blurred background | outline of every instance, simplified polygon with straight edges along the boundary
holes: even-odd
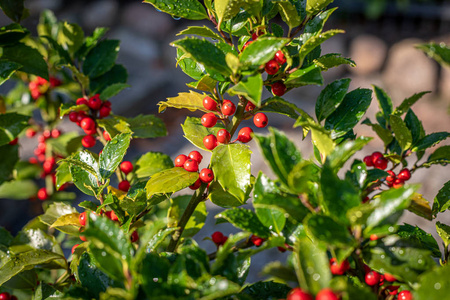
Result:
[[[326,29],[343,28],[347,33],[330,38],[322,47],[322,54],[338,52],[354,60],[357,66],[353,68],[343,66],[324,73],[325,85],[339,78],[352,78],[350,90],[360,87],[369,89],[373,83],[386,90],[396,106],[409,96],[422,91],[432,91],[412,107],[422,122],[427,133],[450,130],[450,68],[442,67],[415,48],[416,44],[432,41],[450,44],[450,1],[438,0],[433,1],[419,0],[336,0],[330,5],[339,7],[327,24]],[[77,23],[83,27],[87,35],[96,27],[110,27],[107,38],[121,40],[121,46],[118,62],[128,68],[130,88],[111,99],[113,111],[128,116],[151,113],[156,114],[165,121],[169,133],[167,137],[149,140],[134,140],[125,159],[131,160],[148,151],[161,151],[175,158],[178,154],[187,153],[195,148],[182,137],[181,125],[187,115],[202,116],[189,111],[172,109],[164,114],[158,114],[157,102],[189,90],[185,83],[193,81],[176,66],[176,50],[168,44],[178,38],[176,34],[187,26],[212,24],[205,21],[176,20],[167,14],[156,11],[151,5],[129,0],[26,0],[25,4],[31,15],[22,24],[34,33],[40,14],[45,8],[54,11],[58,19]],[[41,212],[41,203],[0,199],[0,224],[15,233],[32,218]],[[434,166],[429,169],[419,171],[413,175],[411,182],[423,184],[420,192],[431,202],[444,183],[450,179],[448,168]],[[308,138],[302,142],[300,129],[292,130],[293,120],[268,113],[269,124],[286,132],[302,151],[304,157],[312,157],[311,144]],[[284,97],[313,116],[315,101],[323,87],[302,87],[287,93]],[[208,202],[209,211],[208,224],[197,234],[197,240],[208,251],[214,251],[215,247],[211,242],[202,239],[219,229],[228,235],[235,230],[231,225],[223,224],[214,226],[214,217],[221,209]],[[401,221],[419,226],[436,236],[434,222],[430,222],[406,212]],[[252,174],[256,176],[260,169],[270,175],[270,171],[263,161],[255,144],[250,142],[253,151],[252,162]],[[30,157],[37,142],[23,139],[20,143],[22,160]],[[382,151],[382,144],[378,141],[372,141],[364,152],[359,152],[355,157],[360,159],[374,151]],[[277,249],[259,254],[259,259],[267,261],[278,258]],[[369,127],[360,124],[356,130],[357,135],[376,136]],[[366,116],[373,120],[378,105],[375,98]],[[63,131],[80,130],[69,122],[62,125]],[[6,16],[0,13],[0,27],[10,23]],[[257,272],[251,271],[249,281],[257,280]],[[79,194],[79,200],[87,200],[88,196]],[[263,133],[268,129],[254,130]],[[266,90],[263,96],[270,97]],[[1,94],[6,91],[2,86]],[[441,218],[449,217],[446,213]]]

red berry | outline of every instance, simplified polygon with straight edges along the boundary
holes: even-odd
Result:
[[[133,164],[129,161],[123,161],[120,165],[120,169],[123,173],[128,174],[133,171]]]
[[[250,237],[250,241],[257,247],[259,247],[263,244],[264,240],[263,238],[253,235]]]
[[[111,136],[110,135],[107,131],[103,131],[103,136],[106,141],[110,141],[111,140]]]
[[[80,124],[79,124],[78,123],[81,123],[82,120],[86,117],[87,117],[87,115],[84,111],[80,111],[79,113],[78,111],[77,120],[77,124],[79,125],[80,126]]]
[[[213,127],[215,124],[216,126],[217,120],[218,118],[213,114],[215,113],[206,113],[201,117],[201,121],[202,125],[208,128]]]
[[[117,221],[119,220],[115,212],[113,211],[111,211],[110,214],[110,219],[113,221]]]
[[[57,138],[61,135],[61,131],[57,129],[53,129],[51,132],[52,139],[53,138]]]
[[[49,78],[50,86],[52,87],[56,87],[61,85],[62,83],[62,81],[55,77],[51,77]]]
[[[90,148],[94,146],[96,142],[96,139],[91,135],[87,135],[83,137],[81,141],[82,145],[86,148]]]
[[[280,247],[280,246],[276,248],[282,253],[286,252],[288,250],[286,248],[282,247]]]
[[[79,237],[81,241],[82,240],[84,242],[88,241],[87,240],[85,236],[81,235]],[[85,229],[82,227],[79,228],[79,233],[82,234],[80,233],[84,232]]]
[[[330,289],[328,288],[324,288],[317,294],[315,299],[318,300],[337,300],[339,299],[337,295]]]
[[[388,286],[387,289],[390,295],[394,295],[394,296],[398,294],[398,290],[400,286]]]
[[[48,194],[46,189],[44,186],[43,188],[39,189],[37,195],[38,199],[40,199],[42,201],[46,200],[48,198]]]
[[[365,156],[363,160],[363,161],[367,167],[372,167],[373,165],[373,160],[371,155],[369,156]]]
[[[238,140],[243,143],[246,143],[252,140],[252,136],[250,135],[254,132],[253,131],[250,127],[243,127],[238,133]]]
[[[252,32],[252,39],[253,41],[257,39],[259,36],[258,32],[256,30],[253,34]]]
[[[276,96],[278,96],[280,97],[284,95],[287,89],[284,83],[282,82],[276,82],[272,84],[271,89],[272,93]]]
[[[343,275],[350,267],[349,262],[346,260],[345,260],[339,264],[336,259],[337,258],[331,258],[330,261],[330,269],[332,274],[335,275]]]
[[[214,178],[214,174],[212,170],[207,168],[203,168],[200,173],[199,178],[202,182],[207,183],[211,182]]]
[[[203,104],[204,108],[211,111],[215,111],[217,108],[217,102],[213,99],[207,96],[203,100]]]
[[[273,75],[277,73],[280,67],[276,60],[273,59],[268,62],[267,62],[265,66],[265,70],[269,75]]]
[[[386,181],[390,182],[394,182],[396,178],[396,176],[394,172],[390,170],[389,170],[386,172],[390,174],[386,177]]]
[[[370,236],[370,240],[373,241],[378,240],[378,236],[375,234],[371,234]]]
[[[11,300],[11,297],[9,293],[7,292],[2,292],[4,293],[0,293],[0,300]]]
[[[13,139],[13,140],[9,142],[9,145],[16,145],[18,142],[18,138],[17,138]]]
[[[410,179],[411,178],[411,174],[409,170],[406,168],[400,171],[398,175],[398,179],[400,179],[404,181],[406,181]]]
[[[188,155],[189,158],[194,160],[198,162],[198,164],[200,164],[203,158],[203,156],[197,151],[191,151]]]
[[[231,116],[235,113],[236,109],[236,106],[229,100],[224,100],[222,105],[221,112],[226,116]]]
[[[198,170],[198,163],[197,161],[192,159],[188,159],[184,164],[183,166],[186,171],[191,172],[197,172]]]
[[[36,135],[36,131],[32,128],[28,128],[26,131],[26,135],[28,138],[32,138],[33,137]]]
[[[398,300],[412,300],[413,298],[411,292],[407,290],[405,290],[401,291],[398,295]]]
[[[211,236],[213,242],[218,246],[223,244],[224,236],[220,231],[215,231],[217,232],[214,232]]]
[[[267,116],[263,113],[258,113],[254,116],[253,120],[256,127],[263,128],[267,126],[268,122],[268,120]]]
[[[388,273],[385,273],[384,276],[386,280],[386,281],[393,282],[397,280],[394,276]]]
[[[46,174],[52,173],[51,172],[56,163],[54,158],[52,157],[47,159],[46,159],[43,164],[43,169],[45,173]]]
[[[79,218],[79,222],[81,226],[85,226],[86,224],[87,217],[87,213],[86,212],[82,212],[81,214],[80,212]]]
[[[182,154],[180,155],[178,155],[175,159],[175,167],[183,167],[184,164],[188,158],[186,155]]]
[[[111,107],[112,104],[111,103],[108,99],[107,101],[103,102],[103,106],[110,107]]]
[[[231,136],[229,132],[225,129],[220,129],[217,133],[217,140],[219,143],[226,144],[231,140]]]
[[[374,271],[370,271],[366,273],[365,278],[365,282],[370,286],[372,286],[378,284],[380,280],[380,274],[378,272]]]
[[[374,164],[375,160],[377,160],[379,158],[384,158],[383,154],[381,152],[375,151],[377,152],[372,153],[371,158],[372,156],[372,161]]]
[[[278,64],[283,65],[285,62],[286,64],[286,59],[283,52],[280,50],[276,52],[274,59]]]
[[[213,150],[217,145],[217,138],[212,134],[205,136],[203,140],[203,143],[206,149],[211,150]]]
[[[34,157],[30,157],[29,159],[29,163],[34,164],[38,164],[38,160]]]
[[[293,288],[288,294],[286,300],[313,300],[313,297],[308,293],[299,288]]]
[[[104,118],[108,116],[111,112],[111,108],[104,105],[100,108],[99,113],[99,118]]]
[[[248,46],[249,45],[254,41],[248,40],[250,41],[247,41],[244,45],[241,50],[241,52],[245,50]]]
[[[96,110],[100,109],[102,105],[102,102],[99,97],[99,94],[97,94],[89,98],[88,105],[91,109]]]
[[[72,248],[71,252],[73,255],[76,249],[79,245],[80,244],[75,244]]]
[[[255,108],[256,107],[252,102],[248,101],[245,108],[245,111],[253,111]]]
[[[202,183],[200,179],[197,179],[195,183],[188,187],[192,190],[198,190],[196,189],[200,188],[201,184]]]
[[[130,188],[130,183],[126,180],[121,181],[118,185],[118,189],[125,192],[129,192],[128,191]]]
[[[395,180],[392,185],[395,189],[397,189],[403,186],[404,185],[404,181],[400,179],[395,179]]]
[[[70,112],[69,115],[69,120],[72,122],[77,122],[78,118],[78,113],[73,111],[74,112]]]
[[[83,105],[88,105],[88,101],[84,98],[78,98],[76,101],[76,105],[81,105],[85,104]]]
[[[383,157],[379,158],[377,158],[377,159],[373,161],[374,167],[382,170],[386,169],[388,164],[388,160]]]
[[[80,126],[83,130],[90,130],[95,129],[96,125],[95,121],[91,118],[90,117],[86,117],[81,121]]]
[[[137,242],[139,239],[139,235],[137,231],[135,230],[131,235],[131,237],[130,238],[132,243]]]

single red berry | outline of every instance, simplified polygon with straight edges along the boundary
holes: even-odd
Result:
[[[120,165],[120,170],[127,175],[128,174],[133,171],[133,164],[129,161],[123,161]]]
[[[379,284],[377,285],[382,286],[384,283],[385,277],[382,273],[380,276]]]
[[[18,142],[18,138],[17,138],[13,139],[13,140],[9,142],[9,145],[16,145]]]
[[[264,240],[263,238],[253,235],[250,237],[250,241],[257,247],[259,247],[263,244]]]
[[[82,145],[86,148],[90,148],[94,146],[96,142],[96,139],[91,135],[87,135],[83,137],[81,141]]]
[[[135,231],[132,232],[134,233],[132,233],[130,238],[132,243],[134,243],[138,241],[139,239],[139,235],[136,229]]]
[[[78,98],[76,101],[76,105],[83,105],[83,104],[88,106],[88,100],[87,100],[84,98]]]
[[[243,143],[246,143],[252,140],[252,136],[250,135],[254,132],[253,131],[250,127],[243,127],[238,133],[238,140]]]
[[[54,158],[52,157],[47,159],[46,159],[43,164],[43,169],[45,173],[46,174],[50,174],[52,170],[56,163]]]
[[[406,290],[401,291],[398,295],[398,300],[412,300],[413,298],[413,297],[410,291]]]
[[[103,131],[103,136],[106,141],[110,141],[111,140],[111,136],[110,135],[107,131]]]
[[[249,45],[254,41],[249,40],[249,41],[246,42],[243,46],[241,50],[241,52],[245,50],[248,46]]]
[[[111,103],[109,100],[105,100],[107,101],[103,102],[103,106],[110,107],[111,107],[112,104]]]
[[[217,119],[218,119],[214,113],[206,113],[201,117],[201,121],[202,125],[208,128],[212,127],[217,124]]]
[[[395,179],[395,180],[392,185],[395,189],[401,188],[404,185],[404,181],[400,179]]]
[[[52,130],[51,133],[52,138],[57,138],[61,135],[61,131],[55,128],[55,129]]]
[[[224,238],[224,237],[223,233],[219,232],[221,231],[218,231],[214,232],[211,236],[213,242],[218,246],[224,244],[222,243]]]
[[[284,247],[278,246],[277,249],[282,253],[286,252],[288,250]]]
[[[91,109],[96,110],[100,109],[102,105],[102,102],[99,97],[99,94],[97,94],[89,98],[88,105]]]
[[[30,162],[28,163],[34,164],[38,164],[38,160],[34,157],[30,157],[28,161]]]
[[[390,174],[386,177],[386,181],[389,182],[394,182],[396,178],[396,176],[394,172],[390,170],[389,170],[386,172]]]
[[[198,170],[198,163],[197,161],[192,159],[187,159],[183,166],[186,171],[191,172],[197,172]]]
[[[286,300],[313,300],[313,296],[299,288],[293,288],[288,294]]]
[[[118,185],[118,189],[125,192],[129,192],[128,191],[130,188],[130,183],[126,180],[121,181]]]
[[[72,122],[77,122],[78,118],[78,113],[74,111],[72,112],[70,112],[69,115],[69,120]]]
[[[63,82],[59,79],[55,77],[51,77],[49,78],[50,86],[52,87],[56,87],[61,85],[62,83]]]
[[[192,190],[198,190],[196,189],[200,188],[201,184],[202,183],[200,179],[197,179],[195,183],[194,181],[194,184],[193,184],[188,187]]]
[[[285,94],[287,88],[283,82],[276,82],[271,85],[271,90],[273,94],[273,95],[281,97],[282,96]]]
[[[394,296],[398,294],[398,290],[400,286],[388,286],[387,288],[390,295],[394,295]]]
[[[366,273],[365,278],[365,282],[370,286],[372,286],[378,284],[380,280],[380,274],[378,272],[374,271],[370,271]]]
[[[252,39],[253,41],[257,39],[258,38],[260,34],[258,34],[258,31],[254,31],[256,32],[252,33]]]
[[[254,116],[253,120],[255,125],[256,126],[260,128],[263,128],[267,126],[268,122],[268,117],[263,113],[258,113]]]
[[[28,138],[32,138],[33,137],[36,135],[36,131],[32,128],[28,128],[26,131],[26,135]]]
[[[199,177],[202,182],[207,183],[211,182],[214,178],[214,174],[212,170],[207,168],[205,168],[201,170]]]
[[[248,101],[245,108],[245,111],[253,111],[255,108],[256,107],[252,102]]]
[[[267,62],[265,66],[265,70],[269,75],[273,75],[277,73],[280,67],[277,61],[273,59],[268,62]]]
[[[367,167],[373,167],[373,162],[372,155],[368,155],[370,156],[365,156],[363,160],[363,161]]]
[[[221,112],[226,116],[231,116],[235,113],[236,109],[236,106],[229,100],[224,100],[222,104]]]
[[[315,299],[318,300],[337,300],[339,299],[337,295],[330,289],[329,288],[325,288],[321,290],[317,294]]]
[[[80,212],[79,218],[79,222],[81,226],[85,226],[86,224],[87,217],[87,213],[86,212],[82,212],[81,214]]]
[[[183,167],[184,164],[188,158],[186,155],[182,154],[178,155],[175,159],[175,167]]]
[[[211,150],[213,150],[217,145],[217,138],[212,134],[205,136],[203,140],[203,143],[206,149]]]
[[[73,255],[76,249],[79,245],[80,244],[75,244],[72,248],[71,252]]]
[[[0,293],[0,300],[11,300],[11,295],[7,292],[4,292]]]
[[[203,158],[203,156],[197,151],[191,151],[188,155],[189,158],[194,160],[198,162],[198,164],[200,164]]]
[[[392,275],[388,273],[385,273],[384,276],[386,280],[387,281],[391,282],[395,282],[397,279]]]
[[[217,133],[217,141],[220,143],[224,144],[228,144],[231,139],[231,136],[229,132],[225,129],[220,129]]]
[[[371,234],[370,236],[370,240],[373,241],[378,240],[378,236],[375,234]]]
[[[77,125],[81,126],[80,125],[79,122],[80,124],[82,120],[87,117],[87,114],[83,111],[79,111],[77,115]]]
[[[398,179],[400,179],[404,181],[406,181],[410,179],[411,178],[411,174],[409,170],[406,168],[405,168],[401,170],[398,175]]]
[[[104,118],[110,115],[112,109],[111,108],[104,105],[99,109],[99,118]]]
[[[280,50],[276,52],[274,59],[279,65],[284,65],[282,64],[286,63],[286,59],[284,53]]]
[[[374,164],[375,160],[377,160],[379,158],[384,158],[384,156],[381,152],[375,151],[377,152],[372,153],[371,158],[372,156],[372,161]]]
[[[119,220],[118,217],[114,211],[110,211],[110,219],[113,221],[117,221]]]
[[[374,165],[374,167],[382,170],[386,169],[388,164],[388,160],[383,157],[381,158],[377,158],[377,159],[373,161]]]
[[[40,189],[39,188],[37,195],[38,199],[40,199],[42,201],[46,200],[47,198],[48,200],[48,195],[47,191],[45,187],[44,187]]]
[[[337,262],[336,258],[331,258],[330,261],[330,269],[332,274],[335,275],[343,275],[349,268],[350,270],[350,265],[348,261],[346,260],[340,263]]]
[[[96,125],[95,121],[91,118],[90,117],[86,117],[81,121],[80,126],[83,130],[90,130],[95,129]]]
[[[204,108],[211,111],[215,111],[217,108],[217,102],[213,99],[207,96],[203,100],[203,104]]]

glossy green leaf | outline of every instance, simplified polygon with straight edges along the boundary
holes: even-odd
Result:
[[[173,0],[144,0],[143,3],[148,3],[154,6],[157,10],[162,11],[171,15],[175,17],[179,17],[192,20],[201,20],[207,18],[208,16],[204,7],[199,1],[195,0],[185,0],[181,1]]]
[[[59,217],[70,214],[75,213],[77,213],[76,209],[74,208],[70,205],[60,202],[56,202],[51,204],[50,204],[46,210],[45,213],[39,216],[39,220],[43,223],[49,226],[51,226]]]
[[[216,86],[217,80],[214,79],[208,75],[203,75],[198,81],[185,84],[188,86],[188,87],[203,91],[207,91],[208,92],[213,93]]]
[[[219,182],[215,181],[210,183],[209,189],[208,199],[213,203],[221,207],[226,208],[235,207],[243,205],[248,200],[251,190],[252,186],[248,186],[246,193],[244,198],[239,198],[228,192],[223,189]]]
[[[306,40],[303,45],[301,45],[299,52],[300,65],[302,64],[307,55],[317,47],[330,38],[337,34],[345,32],[342,30],[330,30],[328,31],[319,33]]]
[[[281,1],[277,1],[276,4],[278,4],[278,10],[283,20],[291,29],[295,27],[299,26],[303,18],[302,17],[299,13],[294,3],[288,0],[285,0]]]
[[[28,200],[36,195],[38,190],[38,186],[36,184],[33,180],[15,180],[13,181],[4,182],[4,183],[0,185],[0,199]]]
[[[18,63],[2,59],[0,61],[0,85],[2,84],[12,76],[15,72],[16,71],[22,67],[22,65]]]
[[[293,282],[297,281],[297,279],[295,271],[290,267],[285,265],[278,261],[274,261],[266,264],[261,272],[262,275],[266,275],[272,277],[270,278],[278,279],[282,282],[286,282],[290,281]]]
[[[306,120],[301,116],[294,125],[294,127],[303,126],[304,138],[308,131],[311,130],[311,137],[313,144],[318,150],[322,159],[316,158],[320,161],[324,161],[327,156],[332,153],[335,147],[335,143],[332,139],[332,136],[330,132],[320,125],[311,120]]]
[[[82,46],[84,39],[84,33],[80,25],[73,23],[63,22],[58,32],[57,42],[66,50],[70,52],[69,53],[73,54]]]
[[[0,164],[0,183],[3,187],[3,183],[11,177],[13,171],[16,164],[19,159],[19,155],[18,151],[19,147],[16,145],[2,145],[4,146],[0,146],[0,157],[9,158],[7,159],[3,159]]]
[[[410,206],[408,208],[409,211],[417,215],[430,221],[433,219],[432,210],[429,201],[423,198],[421,194],[415,193],[411,200]]]
[[[262,296],[263,294],[266,299],[280,299],[284,298],[291,289],[290,287],[285,284],[279,283],[272,281],[266,281],[262,282],[257,282],[253,284],[247,286],[242,290],[240,294],[248,295],[252,299],[256,299]]]
[[[412,143],[412,136],[410,131],[406,125],[400,117],[395,115],[390,115],[389,121],[392,129],[395,135],[395,137],[403,151],[405,151],[411,147]]]
[[[92,93],[97,93],[101,94],[105,89],[114,84],[121,83],[126,83],[128,76],[127,70],[121,65],[116,64],[111,67],[108,71],[101,75],[95,78],[90,78],[89,83],[89,87]]]
[[[406,114],[406,115],[404,120],[406,125],[411,132],[413,140],[413,144],[415,144],[421,139],[426,136],[425,135],[425,131],[423,127],[422,123],[411,109],[410,108]]]
[[[158,172],[174,167],[173,162],[169,156],[160,152],[148,152],[140,157],[136,163],[136,170],[135,172],[138,178],[148,177]]]
[[[95,295],[97,295],[102,292],[105,292],[109,285],[113,285],[113,281],[103,272],[98,268],[92,258],[88,253],[89,252],[84,252],[81,256],[78,267],[78,279],[83,287],[87,288],[91,292]]]
[[[327,157],[327,161],[330,165],[332,169],[336,172],[341,169],[346,162],[358,151],[360,150],[373,139],[369,137],[360,137],[355,140],[351,141],[347,141],[337,146],[331,154]]]
[[[342,55],[337,53],[329,53],[314,59],[314,63],[318,66],[319,66],[322,71],[327,71],[333,67],[337,67],[341,65],[348,65],[351,67],[355,67],[356,63],[352,60],[349,58],[342,57]]]
[[[319,180],[320,167],[311,161],[306,160],[300,162],[294,166],[288,177],[288,182],[289,188],[293,193],[298,195],[303,193],[310,194],[317,189],[317,183]]]
[[[226,41],[218,34],[208,27],[207,28],[204,24],[203,26],[189,26],[185,29],[181,31],[177,34],[177,36],[182,35],[197,35],[223,41],[224,42]]]
[[[444,185],[439,191],[434,200],[432,210],[433,215],[436,216],[439,212],[443,212],[450,208],[450,181],[447,181]]]
[[[119,118],[129,124],[129,128],[133,133],[132,138],[153,138],[165,136],[167,135],[166,127],[164,123],[161,119],[154,115],[139,115],[132,118],[127,118],[121,117]]]
[[[294,247],[294,253],[293,262],[299,284],[301,288],[313,294],[315,294],[323,288],[328,287],[332,276],[329,267],[329,260],[325,250],[321,248],[307,237],[299,238]]]
[[[21,40],[25,37],[30,33],[26,28],[17,23],[11,23],[11,24],[4,26],[0,28],[0,45],[12,45],[19,42]],[[0,7],[1,5],[1,0],[0,2]]]
[[[22,19],[28,15],[28,11],[24,6],[24,1],[22,0],[0,0],[0,6],[4,13],[12,20],[17,23],[19,23]]]
[[[98,43],[95,47],[91,49],[87,55],[83,65],[83,73],[91,78],[95,78],[100,76],[111,70],[114,66],[116,61],[119,49],[119,41],[115,40],[105,40]]]
[[[0,226],[0,245],[2,245],[8,247],[13,240],[13,237],[10,232],[5,229],[5,228]]]
[[[409,224],[405,223],[404,225],[400,225],[397,234],[402,238],[414,241],[421,245],[425,249],[427,249],[431,251],[432,256],[437,258],[441,258],[441,253],[439,249],[439,245],[438,244],[432,235],[426,232],[417,226],[413,226]]]
[[[309,15],[313,15],[325,9],[329,4],[333,2],[333,0],[307,0],[306,9]]]
[[[239,144],[224,144],[216,147],[213,151],[211,158],[211,167],[215,176],[215,181],[218,181],[224,190],[230,193],[242,201],[245,201],[246,194],[247,190],[251,183],[251,164],[250,160],[251,152],[247,145]]]
[[[60,162],[56,170],[56,182],[55,184],[57,189],[58,189],[64,184],[72,181],[72,177],[70,171],[70,164],[66,162]]]
[[[139,275],[143,284],[142,287],[149,298],[155,298],[153,297],[163,296],[159,294],[166,292],[165,287],[160,283],[167,282],[168,272],[171,266],[169,260],[166,258],[160,256],[156,253],[151,252],[146,254],[146,255],[142,262],[142,265],[139,266],[142,270]]]
[[[348,230],[346,226],[338,222],[333,218],[329,216],[322,215],[316,214],[310,214],[304,221],[305,229],[313,240],[317,242],[321,242],[328,246],[330,246],[333,248],[341,248],[352,247],[356,245],[356,241],[353,237]]]
[[[430,57],[437,61],[439,63],[443,65],[450,65],[450,48],[445,43],[441,43],[437,44],[436,42],[429,42],[431,43],[417,45],[416,47],[424,52]]]
[[[113,83],[102,91],[100,95],[100,99],[105,100],[111,98],[119,93],[123,90],[130,87],[130,85],[123,83]]]
[[[393,113],[395,115],[400,116],[408,111],[410,107],[414,104],[425,95],[432,92],[428,91],[426,91],[424,92],[417,93],[408,98],[407,98],[396,108],[395,109]]]
[[[372,91],[367,89],[357,89],[348,93],[340,105],[330,116],[326,118],[325,129],[329,130],[333,130],[332,137],[337,138],[342,136],[354,127],[361,119],[370,105]]]
[[[29,116],[27,116],[15,113],[6,113],[4,114],[0,114],[0,145],[4,145],[15,139],[25,128],[29,126],[28,124]]]
[[[2,58],[15,63],[22,65],[21,71],[48,79],[48,69],[47,64],[42,56],[39,51],[26,45],[21,43],[17,43],[12,46],[3,47],[3,53]]]
[[[186,225],[182,234],[182,237],[192,237],[204,226],[207,215],[206,206],[204,202],[201,202],[196,208]],[[185,211],[187,206],[191,199],[190,195],[181,196],[175,197],[171,199],[171,205],[168,211],[168,227],[178,227],[178,222]]]
[[[450,137],[450,133],[446,132],[436,132],[427,135],[421,139],[414,143],[412,150],[414,152],[421,151],[436,145],[442,141]]]
[[[443,266],[436,266],[432,269],[425,273],[419,277],[420,286],[413,292],[413,299],[421,300],[436,299],[445,299],[450,292],[450,267],[447,263]]]
[[[448,144],[447,146],[443,146],[437,149],[429,156],[426,164],[436,164],[434,163],[441,164],[446,164],[450,162],[450,147]]]
[[[243,5],[244,1],[240,0],[216,0],[214,3],[219,25],[224,21],[230,20],[232,18],[240,11],[240,7]]]
[[[372,85],[374,92],[379,104],[380,109],[383,114],[384,118],[387,120],[392,113],[393,111],[393,106],[391,98],[390,98],[384,90],[379,87],[375,85]]]
[[[299,116],[297,112],[299,109],[296,105],[278,97],[273,97],[268,99],[267,99],[261,104],[263,104],[260,111],[263,112],[272,112],[288,116],[289,117],[296,120]]]
[[[371,127],[373,131],[375,131],[378,136],[383,142],[385,146],[389,145],[392,141],[393,140],[393,136],[391,130],[384,128],[381,125],[377,124],[373,124],[370,122],[371,121],[367,119],[363,121],[362,124],[367,125]]]
[[[74,213],[66,214],[57,218],[53,224],[50,226],[57,229],[62,232],[73,235],[78,236],[79,234],[80,225],[79,218],[79,213]]]
[[[306,85],[323,85],[323,79],[320,68],[314,65],[312,65],[304,69],[300,69],[291,73],[287,79],[286,79],[285,83],[287,87],[298,87]]]
[[[203,100],[207,95],[203,93],[201,94],[196,92],[190,91],[187,93],[179,93],[178,96],[174,97],[167,98],[167,101],[162,101],[158,103],[159,108],[159,112],[163,112],[169,107],[180,109],[185,108],[191,111],[200,110],[205,112],[209,112],[203,107]]]
[[[185,39],[178,40],[172,43],[173,46],[181,48],[189,57],[201,64],[205,67],[225,76],[229,76],[231,73],[231,71],[227,65],[225,59],[225,55],[224,51],[219,48],[214,44],[208,41],[194,38],[183,38]]]
[[[449,247],[447,246],[450,245],[450,226],[449,226],[438,221],[437,223],[436,221],[436,230],[438,234],[441,238],[444,243],[445,247]]]
[[[240,95],[244,97],[250,101],[257,106],[261,106],[261,99],[263,87],[263,80],[261,74],[257,73],[256,75],[250,76],[244,78],[237,84],[227,90],[227,93],[232,96],[236,95]]]
[[[265,37],[261,37],[254,41],[245,48],[239,56],[240,63],[244,66],[257,68],[261,65],[266,63],[274,57],[275,53],[281,49],[289,40],[285,38]]]
[[[77,153],[70,159],[66,159],[67,162],[70,163],[70,171],[74,184],[84,193],[88,195],[94,195],[93,190],[97,191],[99,187],[99,181],[100,177],[99,172],[99,167],[98,163],[91,153],[85,150]]]
[[[347,92],[351,79],[341,79],[333,82],[327,85],[321,92],[316,102],[315,111],[318,122],[320,122],[326,118],[332,113],[333,113],[343,100]]]
[[[331,15],[337,8],[331,8],[331,9],[321,12],[315,16],[312,20],[308,21],[305,27],[305,32],[315,34],[322,32],[324,26],[327,21]]]
[[[241,208],[234,208],[223,211],[214,217],[216,218],[221,218],[226,220],[234,225],[234,226],[246,231],[250,232],[262,238],[268,238],[271,234],[269,228],[263,225],[260,221],[255,213],[247,209]]]
[[[170,169],[164,170],[153,175],[150,179],[146,184],[147,196],[149,198],[155,194],[165,194],[175,192],[187,187],[193,184],[197,180],[199,176],[197,172],[189,172],[182,168],[178,167],[175,167]]]
[[[117,135],[109,141],[107,143],[100,154],[99,159],[99,163],[98,165],[100,174],[103,180],[107,179],[111,176],[122,161],[125,155],[130,143],[131,138],[131,134],[127,133],[128,134],[121,134]]]
[[[41,283],[36,289],[36,290],[34,294],[34,299],[39,300],[49,299],[62,297],[63,293],[59,291],[52,287],[52,285]]]

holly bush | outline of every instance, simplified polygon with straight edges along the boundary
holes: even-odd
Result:
[[[1,83],[12,81],[14,88],[1,99],[0,151],[1,155],[0,194],[2,198],[25,199],[36,197],[42,202],[44,213],[34,218],[15,235],[0,227],[0,299],[242,299],[445,299],[450,292],[450,268],[448,264],[450,226],[437,221],[436,228],[440,241],[417,226],[396,223],[406,209],[430,221],[450,207],[450,180],[439,190],[432,205],[418,193],[419,185],[412,183],[416,171],[436,164],[445,165],[450,161],[450,146],[433,147],[450,136],[448,132],[426,133],[412,107],[426,92],[415,94],[395,106],[386,92],[378,86],[349,90],[350,79],[343,78],[326,85],[316,100],[314,117],[282,96],[294,89],[309,85],[324,85],[323,72],[343,64],[354,66],[354,61],[337,53],[321,55],[321,44],[343,30],[324,30],[324,25],[336,8],[325,9],[332,0],[145,0],[156,9],[177,18],[211,21],[211,26],[190,26],[179,33],[180,38],[171,43],[177,50],[177,65],[194,81],[187,84],[190,90],[158,103],[159,111],[169,114],[175,109],[204,112],[201,118],[187,116],[182,128],[186,139],[199,149],[190,153],[179,153],[174,162],[164,153],[148,152],[130,161],[123,161],[131,140],[166,136],[165,124],[153,114],[127,118],[116,114],[108,99],[128,87],[126,68],[116,63],[120,41],[104,38],[107,29],[99,28],[87,37],[79,25],[57,20],[51,11],[42,12],[35,37],[19,23],[28,14],[21,1],[0,1],[3,11],[15,22],[0,29],[1,65]],[[283,115],[295,121],[294,126],[303,139],[310,133],[314,151],[312,159],[304,157],[300,149],[280,130],[269,126],[267,134],[255,134],[249,125],[264,128],[270,122],[266,113]],[[218,230],[209,238],[218,250],[208,254],[193,238],[205,224],[207,200],[225,209],[215,216],[217,223],[231,223],[238,232],[227,236]],[[271,261],[260,270],[269,280],[246,284],[253,255],[272,248],[289,253],[285,262]],[[373,139],[357,135],[353,128],[362,121],[385,146],[362,160],[353,157]],[[39,142],[30,161],[19,160],[18,149],[24,135]],[[431,43],[419,46],[444,64],[449,64],[449,48]],[[250,160],[253,153],[264,158],[274,175],[252,174]],[[78,131],[62,132],[58,127],[64,117],[80,127]],[[373,98],[378,101],[379,109],[375,116],[363,118]],[[72,206],[76,189],[85,196],[77,208]],[[263,89],[271,90],[273,97],[263,98]],[[252,139],[259,149],[250,149],[247,143]],[[209,162],[202,159],[206,152],[212,153]],[[251,203],[252,209],[240,207]]]

